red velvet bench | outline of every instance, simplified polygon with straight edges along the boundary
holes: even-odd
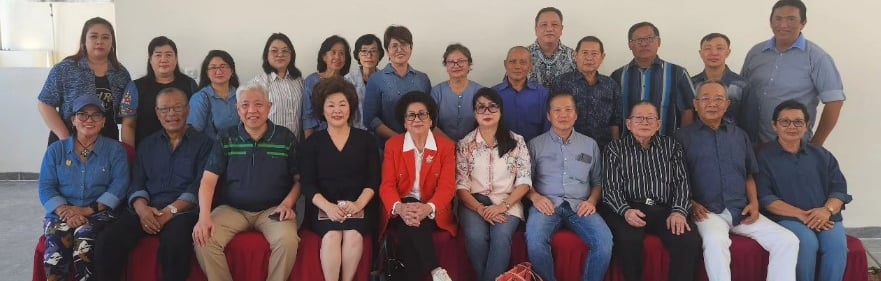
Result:
[[[551,241],[557,279],[561,281],[576,281],[581,280],[583,265],[589,250],[574,232],[563,229],[554,234]],[[732,257],[732,280],[754,281],[767,279],[768,254],[756,241],[743,236],[731,235],[732,243],[731,249]],[[468,281],[475,280],[475,274],[465,251],[464,236],[453,239],[444,232],[436,232],[434,238],[441,265],[448,271],[453,281]],[[659,238],[648,234],[644,242],[644,281],[667,281],[670,259]],[[843,281],[868,281],[868,264],[865,249],[859,239],[848,236],[848,262]],[[528,261],[524,233],[519,231],[514,234],[512,245],[512,264]],[[605,281],[624,281],[623,274],[614,259],[605,277]],[[704,266],[701,264],[695,273],[696,281],[708,281]]]
[[[238,234],[228,245],[225,251],[231,272],[235,280],[250,281],[265,281],[268,274],[268,262],[270,253],[268,243],[260,232],[251,231]],[[309,230],[300,230],[299,234],[301,239],[296,262],[289,280],[309,280],[324,281],[319,256],[321,238]],[[142,240],[131,254],[127,270],[127,281],[153,281],[160,280],[161,274],[156,257],[159,241],[157,237],[149,237]],[[372,264],[373,250],[370,237],[364,237],[364,250],[355,280],[362,281],[368,281]],[[44,237],[41,236],[35,248],[32,281],[42,281],[46,279],[42,264],[44,250]],[[193,281],[208,281],[195,259],[191,262],[192,270],[188,280]]]

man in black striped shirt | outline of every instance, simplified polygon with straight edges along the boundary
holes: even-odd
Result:
[[[643,258],[643,239],[646,232],[656,235],[660,238],[670,254],[669,280],[686,281],[693,280],[695,266],[701,253],[701,242],[694,223],[687,217],[691,208],[689,187],[682,145],[673,138],[656,134],[661,126],[658,110],[651,102],[643,101],[634,105],[625,123],[630,133],[620,139],[612,141],[606,148],[603,157],[604,172],[603,199],[605,207],[600,211],[615,236],[613,252],[622,268],[626,281],[642,280]]]

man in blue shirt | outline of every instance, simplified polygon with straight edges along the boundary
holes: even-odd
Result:
[[[268,98],[267,90],[259,82],[241,87],[237,91],[237,109],[242,122],[221,132],[219,142],[215,144],[207,163],[199,189],[199,219],[193,230],[196,257],[209,280],[232,281],[224,251],[225,246],[237,233],[251,229],[262,232],[270,246],[269,273],[267,280],[287,280],[295,262],[299,240],[293,207],[300,194],[300,187],[296,154],[297,137],[288,129],[267,120],[272,104]],[[213,202],[216,188],[221,189],[218,205],[212,212]]]
[[[553,234],[563,225],[575,232],[590,249],[588,256],[585,262],[582,280],[602,281],[611,259],[612,245],[612,234],[604,221],[596,211],[597,205],[601,199],[601,189],[602,173],[600,148],[594,140],[574,130],[574,124],[578,118],[575,99],[570,93],[561,93],[550,97],[547,116],[553,126],[549,131],[529,141],[529,150],[533,166],[534,187],[527,195],[532,202],[526,226],[527,252],[536,272],[545,281],[555,281],[554,261],[551,251],[550,241]]]
[[[504,105],[502,106],[517,114],[506,114],[504,121],[514,132],[521,135],[526,142],[548,130],[550,126],[544,110],[547,108],[548,90],[539,83],[528,82],[528,76],[532,68],[529,50],[521,46],[515,46],[510,49],[504,62],[506,73],[504,80],[499,84],[493,87],[502,97]]]
[[[676,129],[682,126],[686,126],[694,121],[692,102],[694,94],[694,89],[689,75],[683,67],[663,60],[658,57],[658,52],[661,42],[659,31],[656,26],[648,22],[641,22],[631,26],[628,32],[629,46],[634,58],[631,62],[614,71],[611,77],[621,85],[622,99],[622,116],[630,116],[629,108],[642,101],[649,101],[659,109],[659,116],[662,126],[658,132],[660,136],[672,135]],[[627,129],[625,125],[622,129]]]
[[[683,145],[693,193],[692,213],[703,242],[704,263],[709,279],[713,281],[731,281],[731,261],[729,232],[753,238],[770,253],[768,268],[768,280],[795,281],[795,269],[798,251],[798,240],[791,232],[760,214],[755,181],[754,177],[758,170],[751,143],[745,132],[724,118],[730,102],[723,82],[712,80],[698,86],[694,105],[700,120],[677,131],[676,137]]]
[[[705,66],[703,71],[691,78],[692,82],[697,89],[703,82],[713,80],[722,82],[727,87],[726,90],[728,94],[728,109],[725,113],[725,121],[729,121],[739,125],[741,122],[741,107],[747,86],[747,82],[740,76],[728,68],[726,61],[730,53],[730,40],[726,35],[719,33],[711,33],[701,38],[699,54]]]
[[[579,117],[575,124],[575,130],[596,140],[601,149],[613,139],[618,139],[620,132],[621,118],[621,95],[618,84],[609,77],[597,72],[605,57],[603,42],[595,36],[586,36],[579,41],[575,51],[577,70],[561,75],[552,88],[553,92],[567,92],[573,94],[576,100],[576,110]]]
[[[848,251],[841,209],[853,199],[847,192],[847,183],[834,156],[827,150],[804,140],[810,118],[807,106],[797,101],[788,99],[774,109],[771,121],[778,137],[757,155],[760,172],[756,180],[759,193],[759,202],[771,219],[793,232],[800,240],[796,270],[797,280],[802,281],[825,280],[841,280],[845,271]],[[817,265],[818,255],[820,260]]]
[[[749,91],[745,105],[748,111],[744,113],[744,117],[748,117],[749,121],[743,124],[748,133],[760,143],[774,141],[776,134],[770,122],[773,110],[782,101],[793,99],[807,106],[809,116],[817,116],[816,109],[820,100],[825,104],[816,132],[812,135],[813,119],[807,125],[806,139],[821,147],[836,125],[845,97],[841,77],[830,55],[813,42],[807,40],[801,32],[806,23],[806,6],[801,0],[782,0],[774,4],[770,18],[770,25],[775,37],[757,44],[747,53],[741,72],[749,84]]]
[[[186,122],[189,109],[186,93],[176,88],[165,88],[157,94],[155,111],[163,130],[157,131],[139,142],[138,155],[132,174],[129,201],[131,209],[121,216],[117,222],[109,226],[98,238],[96,256],[99,280],[119,280],[128,262],[128,255],[141,239],[149,235],[158,235],[160,240],[158,258],[164,280],[186,280],[190,272],[190,262],[193,254],[192,241],[192,231],[197,219],[196,196],[204,167],[214,142],[205,135],[187,126]]]

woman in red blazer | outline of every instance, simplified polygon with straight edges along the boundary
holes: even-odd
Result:
[[[397,246],[401,260],[405,265],[404,280],[421,280],[425,272],[430,272],[434,281],[449,281],[450,277],[444,269],[440,267],[433,245],[432,234],[437,227],[456,236],[457,230],[452,211],[452,202],[455,192],[455,146],[452,141],[442,137],[436,137],[431,133],[437,117],[437,105],[430,95],[416,91],[406,94],[401,98],[395,108],[396,115],[404,126],[406,133],[390,138],[386,143],[384,156],[382,181],[380,192],[384,210],[381,222],[381,230],[385,231],[389,224],[396,229],[399,235]]]

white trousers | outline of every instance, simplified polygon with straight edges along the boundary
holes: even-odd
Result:
[[[742,223],[736,226],[732,226],[732,216],[727,208],[721,214],[709,213],[706,219],[696,223],[700,234],[703,240],[703,254],[705,267],[710,281],[731,281],[731,261],[729,232],[748,237],[755,240],[766,250],[770,253],[767,278],[768,281],[796,281],[796,267],[798,255],[799,240],[793,233],[764,216],[760,215],[758,220],[751,224]]]

